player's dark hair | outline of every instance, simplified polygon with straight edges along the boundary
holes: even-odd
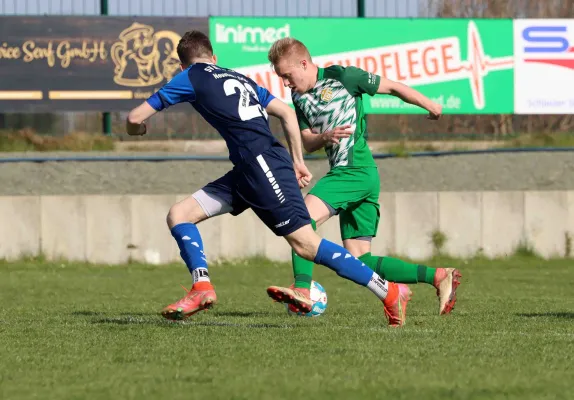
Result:
[[[181,63],[185,65],[191,64],[192,60],[198,58],[208,58],[213,56],[213,50],[212,45],[207,35],[199,31],[193,30],[185,33],[180,40],[177,47],[177,52]]]

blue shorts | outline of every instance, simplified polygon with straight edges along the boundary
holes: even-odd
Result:
[[[310,223],[311,219],[298,184],[289,154],[283,146],[275,146],[267,150],[250,162],[236,165],[233,169],[220,178],[206,185],[203,189],[206,193],[219,197],[232,207],[231,215],[238,215],[249,208],[278,236],[285,236]]]

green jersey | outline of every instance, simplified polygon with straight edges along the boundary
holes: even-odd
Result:
[[[380,81],[380,76],[370,73],[355,67],[345,67],[334,65],[326,68],[319,68],[317,81],[314,87],[304,94],[293,93],[292,98],[301,131],[308,128],[317,133],[321,133],[332,130],[337,126],[350,125],[354,133],[349,138],[340,140],[339,145],[329,144],[325,148],[331,168],[346,166],[351,167],[370,167],[376,165],[365,139],[366,127],[366,119],[364,111],[362,96],[365,93],[372,95],[376,94]]]

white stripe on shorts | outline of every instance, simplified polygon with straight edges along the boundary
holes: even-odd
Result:
[[[285,201],[285,198],[280,187],[268,165],[262,155],[258,155],[256,158],[263,171],[266,175],[271,186],[278,198],[281,204]]]

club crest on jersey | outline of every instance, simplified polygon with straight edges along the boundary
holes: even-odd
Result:
[[[321,95],[320,97],[322,102],[329,102],[332,100],[333,96],[333,91],[330,87],[326,87],[321,91]]]

